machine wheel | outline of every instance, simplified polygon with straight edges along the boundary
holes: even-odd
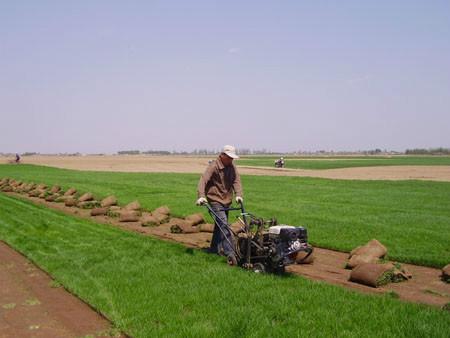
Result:
[[[273,273],[279,275],[281,275],[285,273],[285,266],[284,264],[282,265],[278,265],[273,267],[272,270]]]
[[[253,265],[253,269],[252,267],[253,272],[258,273],[265,273],[266,271],[266,270],[265,266],[261,263],[256,263],[254,264]]]

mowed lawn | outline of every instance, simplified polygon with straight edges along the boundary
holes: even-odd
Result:
[[[288,156],[283,158],[285,159],[285,167],[293,169],[332,169],[358,167],[387,166],[420,165],[441,165],[450,166],[450,156],[395,156],[387,158],[388,157],[351,157],[345,158],[341,157],[329,158],[308,158],[290,157]],[[239,160],[238,165],[247,166],[257,166],[274,167],[274,161],[280,157],[269,156],[265,157],[255,156],[256,157],[248,156]]]
[[[348,251],[375,238],[387,246],[389,259],[437,267],[442,267],[450,262],[450,183],[444,182],[412,181],[359,181],[293,177],[243,176],[244,194],[247,210],[265,218],[276,217],[279,223],[304,226],[308,227],[310,242],[314,245],[344,251]],[[116,195],[122,204],[138,199],[145,208],[152,209],[167,204],[175,215],[181,216],[201,211],[207,214],[204,209],[195,206],[197,184],[199,175],[182,174],[127,173],[85,172],[29,165],[0,165],[0,177],[12,177],[30,182],[53,184],[58,184],[66,188],[73,186],[83,192],[91,191],[99,198],[112,194]]]
[[[297,276],[281,277],[255,274],[241,269],[228,267],[221,258],[184,247],[86,220],[80,219],[0,193],[0,239],[4,240],[51,274],[56,280],[109,318],[118,329],[134,337],[375,337],[448,337],[450,318],[448,312],[430,307],[401,302],[389,295],[379,296],[365,295],[323,283],[310,281]]]

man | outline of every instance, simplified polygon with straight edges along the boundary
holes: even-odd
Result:
[[[198,199],[196,203],[198,205],[209,203],[212,209],[218,217],[218,219],[212,215],[215,222],[214,230],[210,248],[210,252],[220,254],[227,256],[228,264],[232,265],[236,265],[237,263],[234,251],[234,237],[228,226],[228,212],[221,210],[230,206],[232,202],[233,192],[237,203],[243,203],[241,180],[233,161],[233,160],[239,158],[234,147],[227,144],[216,160],[210,163],[203,175],[201,177],[198,184]]]

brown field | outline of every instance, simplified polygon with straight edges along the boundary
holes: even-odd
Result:
[[[135,155],[111,155],[101,156],[97,155],[75,156],[47,156],[42,155],[22,157],[22,163],[36,164],[68,169],[100,171],[135,172],[162,172],[185,173],[203,173],[209,160],[214,159],[214,156],[157,156]],[[450,181],[450,166],[394,166],[364,167],[318,170],[294,169],[280,169],[259,167],[239,166],[239,159],[235,162],[238,166],[241,174],[248,175],[289,176],[315,177],[333,179],[378,180],[419,180]],[[11,158],[0,158],[0,163],[7,163]]]

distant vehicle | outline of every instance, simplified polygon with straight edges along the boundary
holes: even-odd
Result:
[[[285,162],[283,157],[279,158],[281,159],[276,160],[274,164],[276,168],[283,168],[285,166]]]

